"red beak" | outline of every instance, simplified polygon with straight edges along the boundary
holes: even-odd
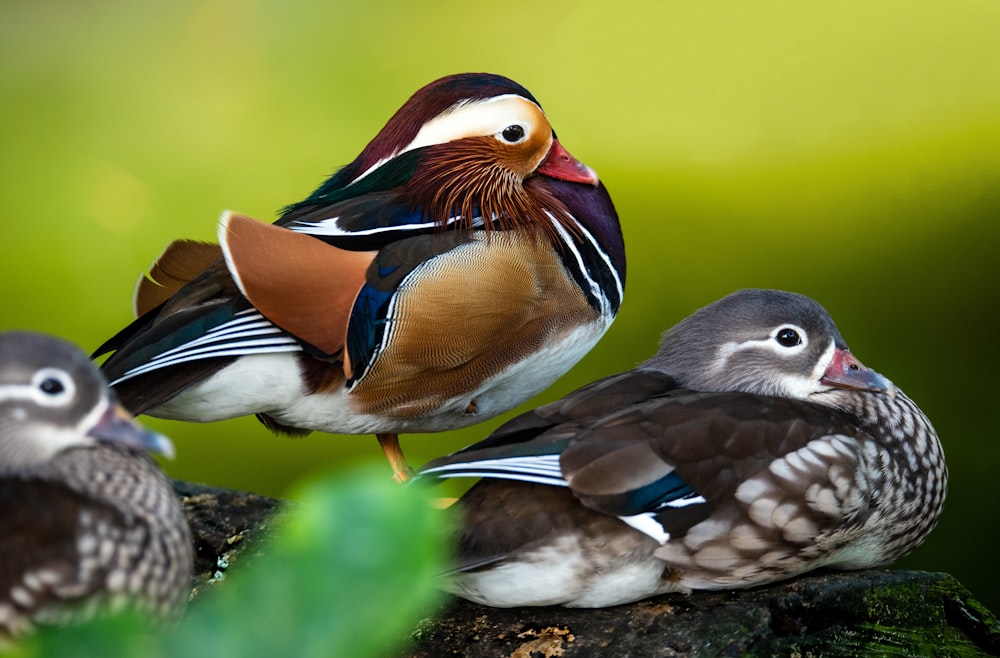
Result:
[[[831,362],[821,378],[820,382],[831,387],[859,390],[884,392],[893,395],[896,389],[893,383],[879,373],[865,366],[852,354],[846,349],[836,348]]]
[[[575,158],[562,146],[558,140],[554,139],[551,147],[546,157],[538,168],[537,172],[551,177],[577,183],[584,183],[597,186],[599,179],[595,171]]]

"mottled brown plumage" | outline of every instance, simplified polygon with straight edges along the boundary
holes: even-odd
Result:
[[[850,352],[825,310],[807,297],[776,291],[745,290],[694,313],[666,334],[658,354],[637,368],[602,380],[505,424],[483,442],[426,466],[422,477],[484,477],[454,506],[461,518],[457,534],[459,568],[447,587],[472,600],[499,606],[560,604],[587,607],[615,605],[663,592],[745,587],[786,579],[819,567],[855,569],[888,564],[914,549],[928,536],[941,512],[947,487],[947,470],[937,434],[924,414],[887,379],[862,365]]]
[[[177,612],[189,593],[193,557],[190,533],[168,478],[140,449],[170,452],[171,446],[164,437],[142,429],[117,405],[99,373],[81,352],[68,343],[36,334],[15,332],[0,334],[0,639],[20,636],[40,624],[64,624],[128,605],[163,619]]]

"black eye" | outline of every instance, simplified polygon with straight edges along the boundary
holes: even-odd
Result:
[[[65,391],[65,387],[62,382],[55,378],[50,377],[45,379],[39,384],[39,388],[45,393],[49,395],[57,395]]]
[[[31,385],[37,393],[33,396],[36,403],[48,406],[63,406],[71,402],[75,394],[75,385],[69,374],[61,368],[41,368],[34,374]]]
[[[510,143],[515,143],[524,138],[525,132],[523,127],[517,124],[513,124],[503,129],[501,133],[504,140]]]
[[[775,340],[784,347],[790,348],[801,344],[802,341],[797,331],[787,327],[779,330],[775,336]]]

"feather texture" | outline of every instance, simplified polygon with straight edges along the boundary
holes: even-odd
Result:
[[[136,318],[145,315],[166,301],[215,262],[222,258],[222,252],[218,245],[191,240],[177,240],[172,242],[154,263],[147,274],[139,278],[134,295],[133,306]]]
[[[440,80],[415,93],[357,158],[302,201],[287,207],[273,226],[230,212],[223,215],[219,250],[186,241],[174,243],[154,266],[137,295],[137,308],[145,313],[99,348],[97,355],[113,351],[102,367],[128,408],[164,417],[204,422],[254,413],[270,427],[298,433],[312,429],[341,433],[431,431],[461,427],[503,412],[546,387],[587,352],[614,321],[623,297],[626,264],[615,206],[593,171],[572,157],[558,141],[538,102],[519,85],[498,75],[464,74]]]
[[[824,309],[811,300],[787,292],[742,290],[693,314],[665,334],[659,353],[636,369],[595,382],[555,402],[513,419],[480,443],[426,465],[418,478],[483,477],[455,506],[462,522],[456,533],[460,568],[448,583],[451,591],[489,605],[609,606],[664,592],[751,586],[786,578],[820,567],[861,568],[884,565],[906,554],[926,538],[942,511],[948,472],[936,433],[925,415],[887,379],[862,365],[850,352]]]
[[[163,617],[178,612],[189,592],[193,557],[191,540],[184,516],[167,477],[139,448],[172,455],[172,446],[166,438],[142,428],[117,404],[98,371],[76,347],[48,336],[21,332],[0,333],[0,589],[0,640],[24,634],[37,625],[71,623],[99,612],[129,606]]]
[[[269,321],[329,356],[339,355],[346,344],[350,314],[359,290],[365,284],[367,271],[377,253],[370,251],[348,251],[328,245],[319,240],[277,226],[261,223],[239,214],[227,213],[223,218],[220,230],[220,240],[229,270],[244,296]]]

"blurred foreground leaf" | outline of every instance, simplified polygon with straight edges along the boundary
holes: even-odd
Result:
[[[165,632],[151,631],[143,621],[127,616],[99,620],[84,626],[45,633],[21,648],[16,655],[66,658],[76,656],[167,658],[189,658],[193,656],[294,656],[299,657],[384,655],[400,645],[423,611],[438,595],[433,578],[445,568],[438,517],[421,488],[399,486],[386,478],[383,468],[347,472],[309,483],[293,497],[301,504],[283,521],[276,537],[244,571],[237,570],[214,592],[193,604],[182,624]]]

